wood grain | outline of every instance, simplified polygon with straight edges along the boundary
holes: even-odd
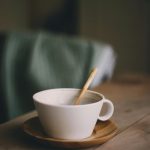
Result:
[[[114,104],[115,109],[113,117],[112,116],[113,121],[117,123],[119,128],[120,132],[124,130],[130,126],[130,125],[144,117],[145,115],[150,113],[150,76],[142,76],[138,75],[134,76],[133,75],[129,76],[130,75],[126,75],[117,77],[111,82],[107,82],[95,88],[94,90],[101,93],[105,95],[105,97],[111,100]]]
[[[52,138],[47,136],[44,131],[42,127],[38,118],[37,116],[26,121],[23,125],[23,129],[25,132],[26,133],[36,139],[40,142],[49,144],[50,146],[64,148],[85,148],[105,143],[107,141],[115,135],[117,131],[117,126],[113,122],[109,120],[104,122],[98,121],[96,125],[92,135],[88,138],[80,140],[74,140],[56,139]]]
[[[103,84],[95,88],[94,90],[104,94],[107,98],[113,101],[115,108],[115,112],[112,118],[113,122],[115,122],[119,128],[119,132],[117,132],[117,135],[102,145],[92,147],[87,150],[102,150],[107,149],[114,150],[112,149],[121,150],[119,149],[127,150],[125,149],[134,150],[149,150],[149,130],[150,122],[149,124],[150,118],[149,119],[150,111],[150,75],[122,75],[110,82],[106,82]],[[18,149],[37,150],[52,150],[56,149],[48,146],[44,146],[31,139],[25,135],[20,127],[24,121],[30,118],[35,116],[36,114],[34,111],[25,115],[23,115],[15,119],[4,124],[0,125],[0,149],[6,149],[11,150],[15,149],[20,150]]]
[[[105,149],[114,150],[119,150],[123,148],[124,147],[128,150],[146,150],[150,149],[150,113],[143,118],[135,123],[126,130],[123,132],[119,134],[107,143],[101,146],[100,150],[107,150]],[[99,149],[98,147],[97,149]]]

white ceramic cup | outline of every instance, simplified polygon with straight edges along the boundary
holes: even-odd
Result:
[[[33,97],[36,109],[37,110],[40,121],[48,136],[53,138],[62,139],[75,140],[79,140],[91,136],[95,126],[98,119],[104,121],[109,119],[112,115],[114,111],[114,107],[111,101],[106,99],[103,95],[97,92],[92,91],[88,90],[83,97],[80,105],[73,105],[78,95],[79,95],[80,89],[66,88],[62,88],[60,89],[53,89],[42,91],[39,92],[33,95]],[[107,108],[107,110],[103,116],[100,115],[101,109],[104,103],[106,104]]]

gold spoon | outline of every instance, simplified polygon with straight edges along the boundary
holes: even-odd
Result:
[[[87,90],[90,84],[94,78],[97,72],[97,68],[96,68],[92,69],[92,70],[88,78],[88,79],[82,89],[79,95],[74,104],[77,105],[79,105],[81,100],[81,98]]]

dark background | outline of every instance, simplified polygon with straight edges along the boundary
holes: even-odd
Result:
[[[150,45],[149,43],[150,39],[150,0],[112,0],[114,1],[107,0],[103,1],[97,0],[12,0],[0,0],[0,31],[16,30],[19,31],[33,31],[44,30],[56,33],[79,36],[79,37],[91,39],[99,41],[103,41],[112,45],[114,49],[118,54],[117,65],[115,71],[116,73],[125,72],[131,72],[150,73],[150,49],[149,51]]]

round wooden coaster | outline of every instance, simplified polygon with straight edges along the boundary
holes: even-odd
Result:
[[[97,121],[97,123],[94,130],[92,135],[89,137],[85,139],[79,140],[74,140],[56,139],[52,138],[47,136],[44,131],[42,127],[38,117],[34,117],[24,122],[22,127],[23,127],[24,132],[29,135],[35,138],[41,142],[43,142],[50,145],[51,146],[55,147],[68,148],[86,148],[97,145],[105,143],[107,141],[115,135],[117,131],[117,127],[115,123],[114,123],[110,120],[102,122],[103,121]]]

